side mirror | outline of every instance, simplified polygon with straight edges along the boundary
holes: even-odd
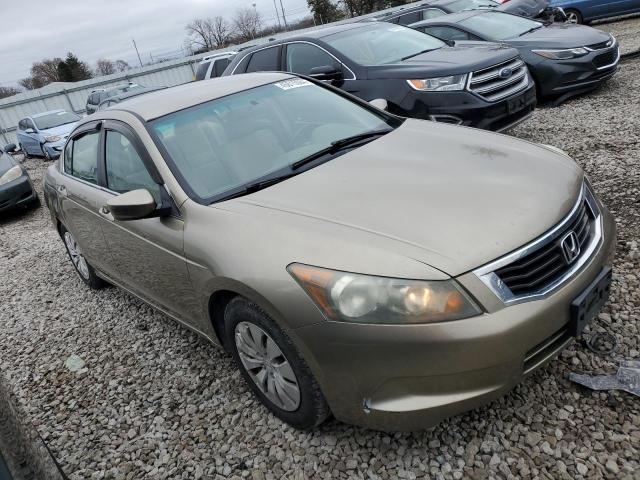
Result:
[[[341,80],[343,77],[343,73],[341,69],[335,66],[330,65],[321,66],[312,68],[309,75],[314,78],[318,80]]]
[[[29,128],[25,130],[25,133],[30,134],[35,134],[36,132],[33,128]]]
[[[381,98],[377,98],[379,99],[374,99],[369,102],[371,105],[381,110],[382,110],[386,111],[388,108],[388,104],[386,100]]]
[[[13,143],[6,145],[4,148],[4,152],[9,153],[13,152],[17,150],[16,144],[14,143]]]
[[[138,189],[120,195],[108,201],[106,205],[102,208],[101,213],[106,215],[111,214],[115,220],[124,221],[141,219],[149,216],[155,211],[157,206],[156,201],[149,191],[145,189]]]

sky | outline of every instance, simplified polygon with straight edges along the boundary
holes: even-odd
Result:
[[[132,41],[134,37],[144,63],[149,63],[151,54],[156,57],[170,53],[175,53],[182,48],[187,34],[185,27],[192,19],[220,15],[230,20],[238,8],[248,7],[253,9],[253,3],[267,25],[278,23],[273,0],[65,0],[55,2],[48,0],[28,0],[16,1],[2,0],[0,7],[0,86],[15,86],[20,79],[28,76],[33,62],[47,58],[64,57],[70,51],[94,67],[98,58],[123,59],[133,66],[139,65]],[[303,18],[308,12],[306,0],[282,0],[288,21]],[[279,9],[281,0],[276,0]]]

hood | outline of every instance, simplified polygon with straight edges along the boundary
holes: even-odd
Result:
[[[601,43],[606,42],[612,38],[609,34],[591,27],[582,25],[554,23],[529,33],[523,36],[505,40],[509,44],[513,46],[529,46],[537,48],[543,47],[554,48],[571,48]]]
[[[40,130],[40,133],[45,136],[60,136],[64,138],[68,137],[68,136],[77,124],[77,122],[62,125],[44,130]]]
[[[15,165],[17,164],[10,155],[0,152],[0,176],[2,175],[11,168]]]
[[[577,200],[583,181],[583,172],[572,159],[544,147],[509,137],[470,128],[452,126],[417,120],[408,120],[396,130],[374,141],[299,175],[236,201],[255,207],[255,215],[264,215],[265,209],[313,219],[340,228],[348,227],[388,240],[389,249],[394,255],[403,254],[453,276],[472,270],[510,252],[538,237],[558,223],[571,209]]]
[[[549,6],[550,2],[547,0],[511,0],[497,7],[497,10],[517,15],[534,18],[538,16],[541,12]]]
[[[474,44],[449,47],[444,47],[412,57],[406,60],[392,64],[379,65],[367,67],[368,79],[409,79],[414,78],[443,76],[467,73],[493,66],[511,59],[518,55],[517,50],[501,44],[485,42],[478,42]]]

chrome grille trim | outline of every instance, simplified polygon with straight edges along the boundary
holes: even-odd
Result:
[[[525,64],[519,57],[515,58],[487,68],[470,73],[467,85],[467,90],[490,102],[498,101],[526,88],[529,84],[529,79],[528,70]],[[507,78],[500,77],[500,72],[506,68],[512,69],[513,74]]]
[[[595,198],[588,187],[583,184],[578,200],[570,212],[562,221],[546,234],[512,253],[494,261],[475,270],[473,272],[506,306],[546,298],[577,274],[580,269],[590,260],[597,248],[601,244],[603,228],[602,217]],[[564,274],[533,294],[515,295],[510,290],[502,281],[495,272],[501,268],[506,266],[529,255],[557,239],[575,219],[577,214],[585,202],[592,214],[594,229],[592,237],[578,259]]]

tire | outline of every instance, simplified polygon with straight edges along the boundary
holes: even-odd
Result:
[[[36,192],[36,195],[34,199],[32,201],[30,206],[32,207],[30,208],[36,209],[40,207],[41,207],[41,202],[40,198]]]
[[[231,300],[225,310],[225,342],[248,385],[265,406],[279,419],[298,429],[308,430],[318,426],[328,418],[330,410],[318,384],[306,363],[291,340],[261,308],[242,297],[238,296]],[[253,345],[259,345],[258,349],[250,350],[251,340],[257,340]],[[260,364],[254,360],[265,361]],[[297,387],[298,396],[294,395]]]
[[[86,260],[82,254],[81,250],[72,234],[62,225],[60,229],[60,234],[70,259],[82,281],[91,289],[100,289],[108,285],[104,280],[97,276],[94,269]]]
[[[577,10],[573,9],[565,9],[565,13],[567,17],[567,23],[583,24],[584,22],[582,14]]]

